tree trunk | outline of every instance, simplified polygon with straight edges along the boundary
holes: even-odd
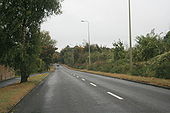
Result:
[[[28,80],[28,76],[23,76],[22,74],[20,83],[27,82]]]
[[[21,80],[20,83],[27,82],[28,81],[29,73],[27,69],[27,67],[26,62],[22,62],[21,65],[23,67],[20,67]]]
[[[26,69],[27,69],[26,66],[26,61],[25,63],[26,58],[25,60],[26,56],[26,19],[24,19],[22,25],[22,36],[21,34],[22,38],[22,47],[21,45],[22,49],[22,57],[21,55],[22,63],[19,65],[21,65],[20,69],[21,75],[21,79],[20,83],[27,82],[28,81],[28,77]]]

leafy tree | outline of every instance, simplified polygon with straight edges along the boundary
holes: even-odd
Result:
[[[125,51],[123,43],[122,43],[120,39],[118,42],[113,43],[113,48],[114,58],[115,62],[117,60],[123,59],[125,56]]]
[[[167,52],[170,51],[170,30],[166,35],[163,40],[165,48],[165,49]]]
[[[39,40],[38,35],[39,37],[40,25],[41,23],[45,21],[46,17],[47,17],[53,14],[60,14],[61,12],[60,8],[61,8],[60,2],[56,0],[46,0],[48,1],[40,0],[1,0],[0,3],[0,35],[0,41],[1,47],[0,47],[2,54],[0,59],[1,63],[12,66],[13,67],[20,72],[21,76],[21,82],[26,82],[29,75],[35,68],[35,62],[38,58],[37,56],[39,53],[38,48],[38,44],[36,40]]]
[[[55,40],[52,40],[49,34],[49,32],[46,32],[44,31],[40,33],[41,43],[41,50],[40,57],[42,60],[43,62],[44,60],[45,65],[45,69],[48,70],[51,63],[53,63],[53,59],[54,61],[53,57],[55,56],[53,56],[55,53],[57,49],[55,46],[56,42]]]
[[[161,40],[160,35],[156,34],[155,35],[154,29],[150,32],[152,33],[149,33],[145,36],[141,35],[143,36],[138,36],[136,39],[137,44],[135,48],[134,49],[134,57],[136,60],[137,61],[145,61],[149,60],[149,59],[154,57],[158,55],[163,53],[165,51],[164,48],[162,41],[162,38]]]
[[[63,62],[62,63],[66,64],[71,65],[71,64],[73,60],[71,58],[72,54],[70,46],[67,45],[64,49],[62,49],[60,53],[63,59],[62,60]]]

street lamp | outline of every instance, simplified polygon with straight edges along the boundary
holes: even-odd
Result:
[[[132,73],[133,64],[132,59],[132,35],[131,22],[131,2],[132,1],[128,0],[129,14],[129,41],[130,45],[129,43],[130,47],[130,73]]]
[[[89,49],[89,66],[91,64],[91,60],[90,51],[90,30],[89,29],[90,25],[89,21],[81,20],[81,22],[86,22],[88,25],[88,37]]]

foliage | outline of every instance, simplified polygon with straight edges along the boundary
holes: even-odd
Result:
[[[170,78],[170,51],[168,52],[167,52],[163,54],[157,56],[149,61],[149,63],[150,65],[149,64],[150,71],[154,73],[152,76],[155,76],[159,78]]]
[[[163,41],[165,49],[166,52],[170,51],[170,31],[169,31],[164,38]]]
[[[7,65],[12,67],[19,72],[20,72],[21,76],[21,82],[26,82],[28,77],[31,72],[37,71],[37,65],[40,60],[39,58],[40,48],[40,39],[39,35],[40,31],[40,25],[46,18],[47,17],[53,14],[60,14],[61,12],[60,8],[61,6],[59,1],[57,0],[50,0],[46,1],[42,0],[1,0],[0,3],[0,52],[2,53],[0,59],[1,64]]]
[[[120,40],[116,43],[117,42],[113,43],[113,47],[114,59],[116,61],[122,59],[126,58],[125,57],[125,52],[123,42],[122,44],[121,40]]]
[[[154,33],[154,29],[150,32],[152,33],[149,33],[145,36],[141,35],[143,36],[138,36],[136,39],[137,44],[135,48],[134,49],[134,57],[136,61],[146,61],[158,55],[162,54],[165,50],[164,48],[162,39],[159,37],[161,36]]]
[[[153,58],[148,61],[144,62],[140,62],[136,63],[135,64],[133,72],[134,75],[147,76],[151,77],[164,78],[170,78],[170,69],[169,71],[170,67],[170,51],[168,52],[167,52],[163,54],[157,56]]]
[[[72,48],[68,46],[61,51],[60,54],[60,58],[59,62],[66,64],[70,66],[82,69],[86,68],[87,69],[97,71],[116,73],[129,74],[129,73],[135,75],[140,76],[152,77],[163,78],[170,78],[170,50],[169,53],[170,47],[170,32],[167,33],[165,37],[161,37],[161,35],[156,34],[153,29],[152,31],[145,36],[141,35],[136,38],[137,44],[132,48],[133,50],[133,69],[132,73],[129,72],[129,49],[126,50],[122,41],[120,40],[116,42],[113,43],[113,48],[110,48],[99,46],[96,44],[90,45],[91,53],[91,60],[92,64],[90,66],[88,63],[88,45],[87,43],[82,46],[76,46]]]
[[[48,70],[51,63],[53,63],[53,56],[55,52],[57,49],[55,46],[56,42],[55,40],[52,40],[49,34],[49,32],[46,32],[44,31],[40,33],[41,42],[40,40],[41,44],[41,45],[40,60],[41,58],[44,63],[45,63],[44,66],[45,69]]]

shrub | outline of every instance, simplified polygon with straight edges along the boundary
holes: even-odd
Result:
[[[170,51],[163,54],[159,55],[158,56],[154,58],[149,61],[150,65],[149,67],[152,72],[153,70],[155,75],[153,76],[160,78],[170,78]]]
[[[148,76],[147,73],[148,72],[147,69],[148,71],[147,62],[136,62],[138,63],[134,63],[133,66],[132,75],[143,76]]]
[[[168,52],[167,52],[163,54],[157,56],[146,62],[139,62],[134,64],[134,66],[132,74],[136,75],[145,76],[153,77],[162,78],[170,78],[170,51]]]

